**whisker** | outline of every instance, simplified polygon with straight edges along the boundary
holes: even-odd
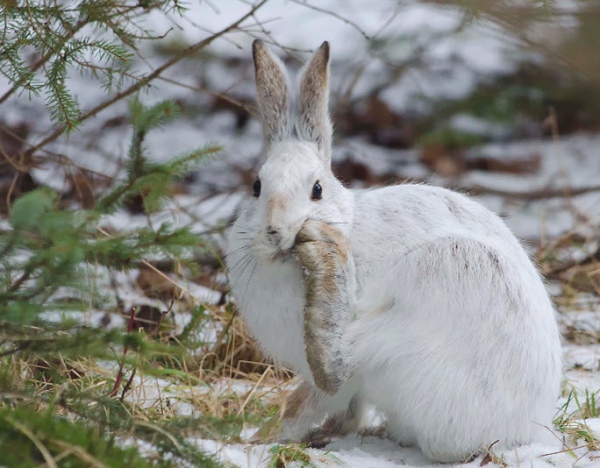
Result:
[[[239,236],[241,237],[236,237],[235,240],[248,241],[254,239],[254,236]]]
[[[235,279],[231,286],[232,286],[232,288],[238,285],[238,284],[245,276],[244,274],[254,259],[251,255],[248,260],[244,265],[240,272],[239,276]],[[246,291],[245,289],[241,299],[242,301],[244,297]],[[255,260],[255,265],[253,269],[253,271],[257,264]],[[248,284],[247,286],[246,284],[246,290],[247,288]]]
[[[243,292],[241,302],[243,303],[247,291],[251,281],[253,275],[258,265],[258,262],[255,261],[252,269],[248,278],[248,280]]]
[[[251,258],[251,254],[245,254],[242,258],[235,263],[232,267],[228,269],[228,273],[229,277],[236,276],[240,269],[239,268],[244,262],[250,258]]]
[[[258,228],[257,230],[256,227],[251,226],[247,225],[236,225],[241,229],[242,229],[246,230],[250,232],[258,232]]]
[[[233,274],[233,276],[240,277],[242,277],[244,272],[247,267],[253,260],[253,259],[252,255],[246,255],[244,258],[243,264],[240,265]]]
[[[252,245],[250,244],[246,244],[232,251],[228,252],[224,255],[223,254],[223,258],[227,258],[236,253],[242,250],[244,250],[252,247]]]

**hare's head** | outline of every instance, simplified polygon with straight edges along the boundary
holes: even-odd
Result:
[[[328,111],[329,77],[329,44],[324,42],[301,72],[297,99],[293,100],[286,72],[280,60],[271,53],[260,40],[253,42],[253,55],[255,66],[258,105],[262,121],[265,140],[266,158],[253,185],[252,228],[256,235],[253,241],[255,252],[260,256],[271,260],[280,259],[285,260],[303,223],[309,218],[337,224],[342,232],[351,215],[350,195],[333,175],[331,169],[331,151],[332,129]]]

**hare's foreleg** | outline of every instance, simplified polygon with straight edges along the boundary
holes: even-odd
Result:
[[[354,306],[355,277],[354,264],[348,240],[339,231],[324,223],[315,221],[307,221],[297,236],[294,251],[305,272],[306,306],[304,313],[304,336],[307,358],[314,382],[303,382],[288,398],[284,412],[278,441],[302,441],[314,446],[325,446],[334,435],[343,435],[357,431],[363,414],[362,398],[358,395],[358,377],[350,378],[354,366],[349,347],[346,343],[344,333],[351,319]],[[260,432],[251,439],[264,442],[271,439]]]
[[[331,442],[332,437],[337,436],[343,436],[358,432],[365,416],[365,407],[363,398],[359,394],[355,394],[350,401],[346,409],[335,413],[328,417],[321,427],[314,429],[305,437],[305,441],[310,446],[314,448],[322,448]]]
[[[306,304],[304,320],[304,334],[307,358],[316,386],[323,391],[332,395],[339,391],[353,371],[353,367],[351,350],[344,338],[345,331],[351,320],[355,301],[355,269],[348,239],[336,229],[322,222],[308,220],[297,235],[295,249],[299,261],[305,271]]]
[[[331,437],[349,434],[357,431],[363,418],[364,412],[363,399],[356,392],[356,386],[351,382],[346,385],[335,395],[329,395],[307,382],[303,382],[288,398],[283,416],[280,440],[285,441],[300,441],[305,442],[314,447],[321,447],[331,442]]]
[[[357,393],[358,383],[351,380],[334,396],[327,394],[306,381],[300,384],[286,400],[281,421],[278,416],[274,418],[250,438],[249,442],[255,443],[288,442],[305,442],[314,447],[326,445],[330,441],[332,436],[349,434],[357,431],[362,421],[364,413],[363,398]]]

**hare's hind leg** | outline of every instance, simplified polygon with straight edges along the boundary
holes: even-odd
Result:
[[[352,343],[362,372],[365,396],[386,414],[390,431],[402,442],[414,440],[431,460],[445,462],[464,461],[481,447],[486,447],[498,439],[504,447],[531,441],[538,426],[548,424],[551,420],[560,384],[560,343],[551,303],[537,274],[524,255],[496,251],[494,246],[470,239],[446,238],[425,246],[404,257],[390,272],[394,284],[381,280],[374,289],[362,292],[381,303],[390,304],[390,308],[364,307],[362,296],[358,303],[366,312],[351,327]]]

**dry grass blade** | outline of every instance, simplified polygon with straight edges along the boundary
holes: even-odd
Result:
[[[87,466],[97,468],[109,468],[104,464],[102,463],[86,451],[83,447],[69,444],[63,441],[59,440],[53,440],[53,443],[62,448],[74,454],[84,462]]]
[[[251,397],[255,392],[262,382],[267,374],[271,372],[271,368],[269,367],[263,373],[259,379],[248,394],[241,406],[238,412],[238,416],[242,414],[244,411]]]
[[[16,421],[11,418],[7,417],[5,419],[8,423],[12,425],[18,430],[31,440],[32,442],[38,449],[42,455],[47,465],[51,468],[59,468],[52,456],[48,450],[36,436],[26,427],[22,424]]]
[[[162,428],[150,422],[138,420],[134,422],[135,425],[148,428],[157,432],[158,432],[168,438],[179,451],[183,453],[183,448],[180,443],[176,440],[174,436]]]

